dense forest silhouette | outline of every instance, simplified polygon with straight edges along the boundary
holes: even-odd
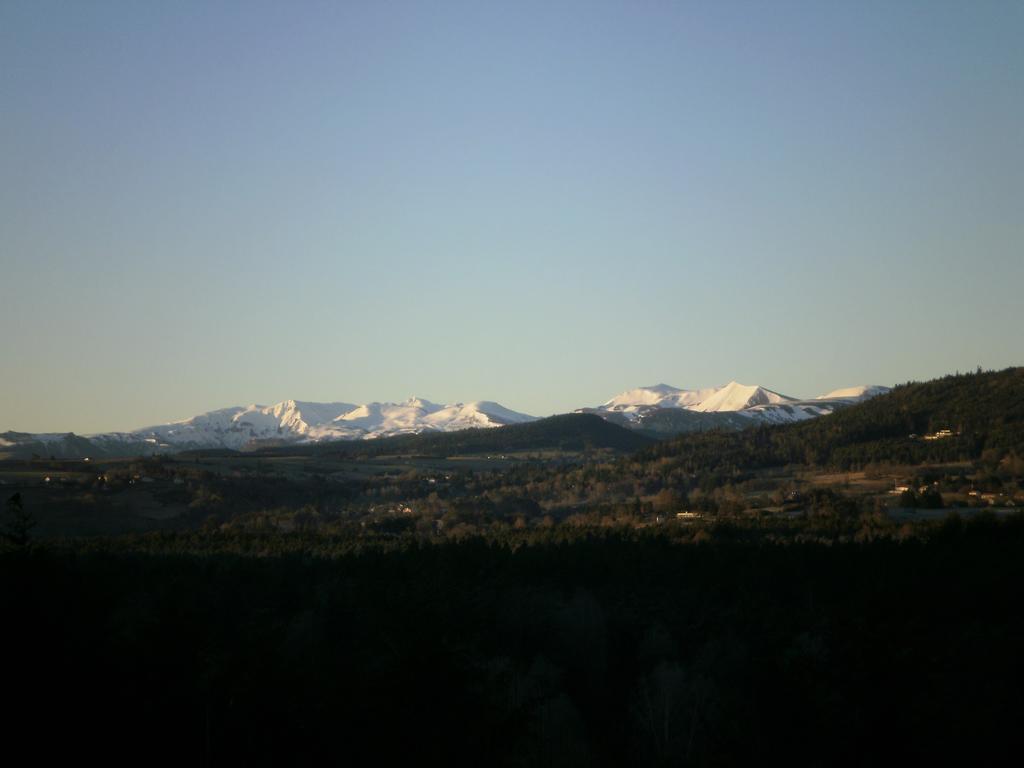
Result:
[[[770,755],[809,764],[986,759],[1021,748],[1024,569],[1024,520],[983,517],[964,524],[954,517],[922,538],[839,545],[751,542],[723,528],[700,544],[683,545],[661,535],[612,534],[504,543],[474,539],[451,544],[363,549],[342,555],[268,554],[158,554],[96,544],[88,551],[36,548],[0,558],[5,616],[6,698],[18,705],[6,728],[36,742],[38,755],[61,749],[125,758],[152,753],[207,764],[428,760],[497,765],[647,765],[749,763]]]

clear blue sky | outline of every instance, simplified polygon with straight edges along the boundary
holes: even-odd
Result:
[[[741,380],[802,397],[857,383],[892,383],[1024,361],[1024,2],[557,2],[62,2],[2,0],[0,15],[0,429],[85,432],[140,427],[223,406],[289,398],[361,402],[421,396],[438,401],[491,399],[538,416],[600,402],[624,388],[663,381],[690,388]]]

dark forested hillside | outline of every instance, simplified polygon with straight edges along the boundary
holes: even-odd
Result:
[[[627,414],[599,409],[584,409],[583,412],[595,414],[608,421],[659,439],[686,433],[708,431],[717,429],[736,430],[747,428],[752,423],[749,418],[734,412],[701,412],[680,408],[655,408],[635,414],[636,421],[632,421]]]
[[[350,457],[363,457],[400,454],[440,457],[465,454],[496,453],[554,450],[578,452],[594,449],[607,449],[619,452],[635,451],[653,443],[653,439],[608,422],[598,416],[587,414],[564,414],[526,423],[493,428],[474,429],[443,433],[425,433],[370,440],[322,444],[301,449],[313,454],[333,453]],[[280,452],[296,452],[295,448],[286,448]]]

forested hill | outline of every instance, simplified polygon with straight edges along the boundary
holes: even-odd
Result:
[[[423,433],[361,441],[337,442],[294,448],[274,449],[283,453],[339,454],[348,457],[368,457],[386,455],[410,455],[436,457],[477,454],[505,454],[526,451],[578,451],[608,449],[618,452],[633,452],[655,443],[654,439],[608,422],[598,416],[587,414],[564,414],[526,423],[493,428],[471,429],[445,433]]]
[[[1018,367],[1001,371],[951,375],[931,381],[898,386],[889,393],[811,421],[776,427],[760,426],[736,433],[720,432],[690,434],[652,446],[636,458],[653,460],[674,459],[690,471],[715,471],[799,464],[850,469],[872,462],[918,463],[978,459],[986,452],[995,459],[1013,453],[1024,457],[1024,368]]]

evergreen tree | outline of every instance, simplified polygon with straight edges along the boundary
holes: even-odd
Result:
[[[5,538],[16,546],[24,546],[28,544],[31,530],[35,527],[35,521],[31,513],[25,510],[20,493],[16,493],[7,500],[5,507],[5,512],[3,524],[3,534]]]

